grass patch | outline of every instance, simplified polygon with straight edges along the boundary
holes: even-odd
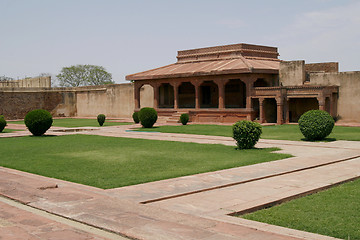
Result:
[[[190,125],[168,126],[163,126],[155,127],[150,129],[140,128],[137,130],[142,131],[153,131],[157,132],[178,133],[193,134],[206,135],[223,136],[232,137],[232,126],[216,125],[203,125],[194,124]],[[263,132],[261,138],[266,139],[285,140],[289,140],[298,141],[305,140],[299,129],[298,125],[289,125],[285,124],[281,125],[263,126],[262,128]],[[356,141],[360,141],[360,127],[353,127],[335,126],[332,133],[324,141],[345,140]]]
[[[1,166],[12,168],[45,176],[52,177],[102,188],[106,189],[136,184],[218,170],[271,161],[291,157],[287,154],[270,153],[276,148],[243,150],[235,150],[235,147],[211,144],[202,144],[136,139],[120,138],[85,135],[69,135],[53,137],[48,136],[40,137],[24,137],[1,139],[0,150],[2,154],[0,161]]]
[[[360,179],[344,184],[319,193],[284,203],[283,204],[242,216],[244,218],[248,219],[300,230],[321,234],[343,239],[360,239],[360,216],[359,218],[360,206],[359,202],[360,194]]]
[[[16,131],[22,131],[24,130],[14,129],[9,129],[5,128],[0,134],[3,133],[10,133]]]
[[[61,119],[53,119],[53,123],[52,126],[59,127],[100,127],[97,121],[97,119],[87,119],[63,118]],[[103,126],[109,126],[126,125],[131,124],[133,123],[113,122],[112,122],[108,120],[108,121],[105,122]],[[7,123],[20,124],[24,124],[24,121],[12,121],[10,122]]]

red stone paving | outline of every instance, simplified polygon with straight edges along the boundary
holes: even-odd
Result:
[[[281,152],[292,153],[295,157],[277,161],[213,172],[108,190],[101,189],[49,178],[0,167],[0,194],[28,205],[58,215],[136,239],[221,239],[333,239],[333,238],[228,216],[232,212],[242,211],[276,201],[319,189],[360,176],[360,142],[339,141],[326,143],[317,143],[269,140],[261,140],[257,147],[281,147]],[[130,126],[114,126],[81,133],[121,137],[127,137],[218,144],[234,145],[232,138],[208,136],[201,136],[181,134],[143,133],[128,131]],[[6,237],[22,224],[29,224],[34,230],[42,225],[36,216],[27,220],[5,220],[16,225],[0,229],[0,237]],[[79,234],[78,231],[65,226],[60,232],[56,232],[53,236],[66,236],[70,239],[83,239],[72,234]],[[24,232],[19,230],[18,234],[32,234],[29,229]],[[52,234],[51,228],[41,228],[49,230],[43,236],[48,239],[46,234]],[[65,132],[49,132],[53,134],[69,134]]]
[[[9,240],[37,240],[41,239],[64,240],[74,239],[79,240],[103,240],[108,239],[102,237],[96,236],[70,226],[53,221],[46,218],[30,212],[9,205],[0,201],[0,239]]]

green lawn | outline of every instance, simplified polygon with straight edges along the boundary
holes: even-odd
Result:
[[[23,131],[21,130],[13,129],[9,129],[5,128],[0,134],[3,133],[10,133],[16,131]]]
[[[61,119],[54,119],[53,121],[53,125],[51,126],[62,127],[99,127],[99,125],[97,121],[97,119],[82,119],[68,118],[65,118]],[[106,120],[103,126],[115,126],[120,125],[133,124],[131,123],[111,122],[112,121]],[[24,124],[24,121],[10,121],[7,123],[20,124]]]
[[[360,239],[360,206],[359,202],[360,196],[360,179],[355,181],[341,185],[319,193],[287,202],[283,204],[242,216],[247,219],[263,222],[286,227],[330,236],[338,238],[351,240],[356,239]]]
[[[176,133],[195,134],[206,135],[225,136],[232,137],[232,126],[216,125],[205,125],[191,124],[193,125],[165,126],[155,127],[150,129],[140,128],[137,130],[142,131],[148,131],[163,132]],[[299,129],[298,125],[283,125],[262,126],[263,132],[260,138],[266,139],[289,140],[299,141],[304,139],[304,138]],[[335,126],[332,133],[328,136],[326,140],[345,140],[360,141],[360,127],[351,127]]]
[[[187,175],[224,169],[270,161],[290,157],[290,155],[273,153],[274,148],[270,149],[235,150],[235,147],[221,145],[188,143],[108,137],[85,135],[70,135],[66,136],[24,137],[0,139],[0,150],[1,154],[0,165],[24,171],[84,184],[106,189],[177,177]]]

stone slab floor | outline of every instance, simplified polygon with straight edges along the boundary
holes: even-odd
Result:
[[[341,141],[322,143],[316,143],[270,140],[261,140],[256,147],[279,147],[284,152],[294,154],[292,158],[249,166],[200,174],[121,188],[104,190],[0,167],[0,208],[0,239],[123,239],[127,237],[131,239],[285,239],[333,239],[333,238],[233,217],[228,214],[260,208],[278,201],[291,199],[297,196],[317,191],[360,176],[360,143]],[[127,137],[217,144],[236,145],[231,138],[180,134],[150,133],[127,131],[133,126],[114,126],[78,133],[120,137]],[[41,215],[39,212],[30,211],[29,208],[41,212],[45,211],[51,216],[60,216],[60,220]],[[24,131],[20,133],[15,132],[1,137],[10,136],[25,135]],[[54,131],[50,133],[60,135],[75,133]]]

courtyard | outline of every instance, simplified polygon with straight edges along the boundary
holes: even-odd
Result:
[[[359,178],[360,146],[357,137],[359,128],[337,126],[325,142],[304,142],[297,131],[297,125],[263,126],[264,136],[253,150],[235,151],[235,143],[231,137],[231,126],[211,125],[166,126],[159,124],[149,132],[139,129],[139,125],[130,125],[129,121],[115,122],[101,128],[92,125],[91,120],[65,119],[60,121],[43,137],[30,137],[21,122],[8,123],[8,132],[0,134],[2,153],[0,182],[1,208],[8,213],[1,215],[2,235],[9,237],[9,230],[16,228],[21,229],[22,236],[71,236],[75,239],[298,239],[331,239],[335,238],[360,239],[355,205],[359,180],[337,187],[333,186]],[[41,219],[41,231],[14,217],[11,211],[21,211],[31,219]],[[62,220],[54,220],[26,208],[59,216]],[[25,209],[20,209],[12,200],[16,200]],[[46,232],[45,226],[54,226],[50,231]],[[300,203],[287,202],[296,198]],[[65,223],[65,218],[73,222]],[[297,211],[304,214],[300,214],[291,214]],[[301,217],[295,220],[294,215]]]

